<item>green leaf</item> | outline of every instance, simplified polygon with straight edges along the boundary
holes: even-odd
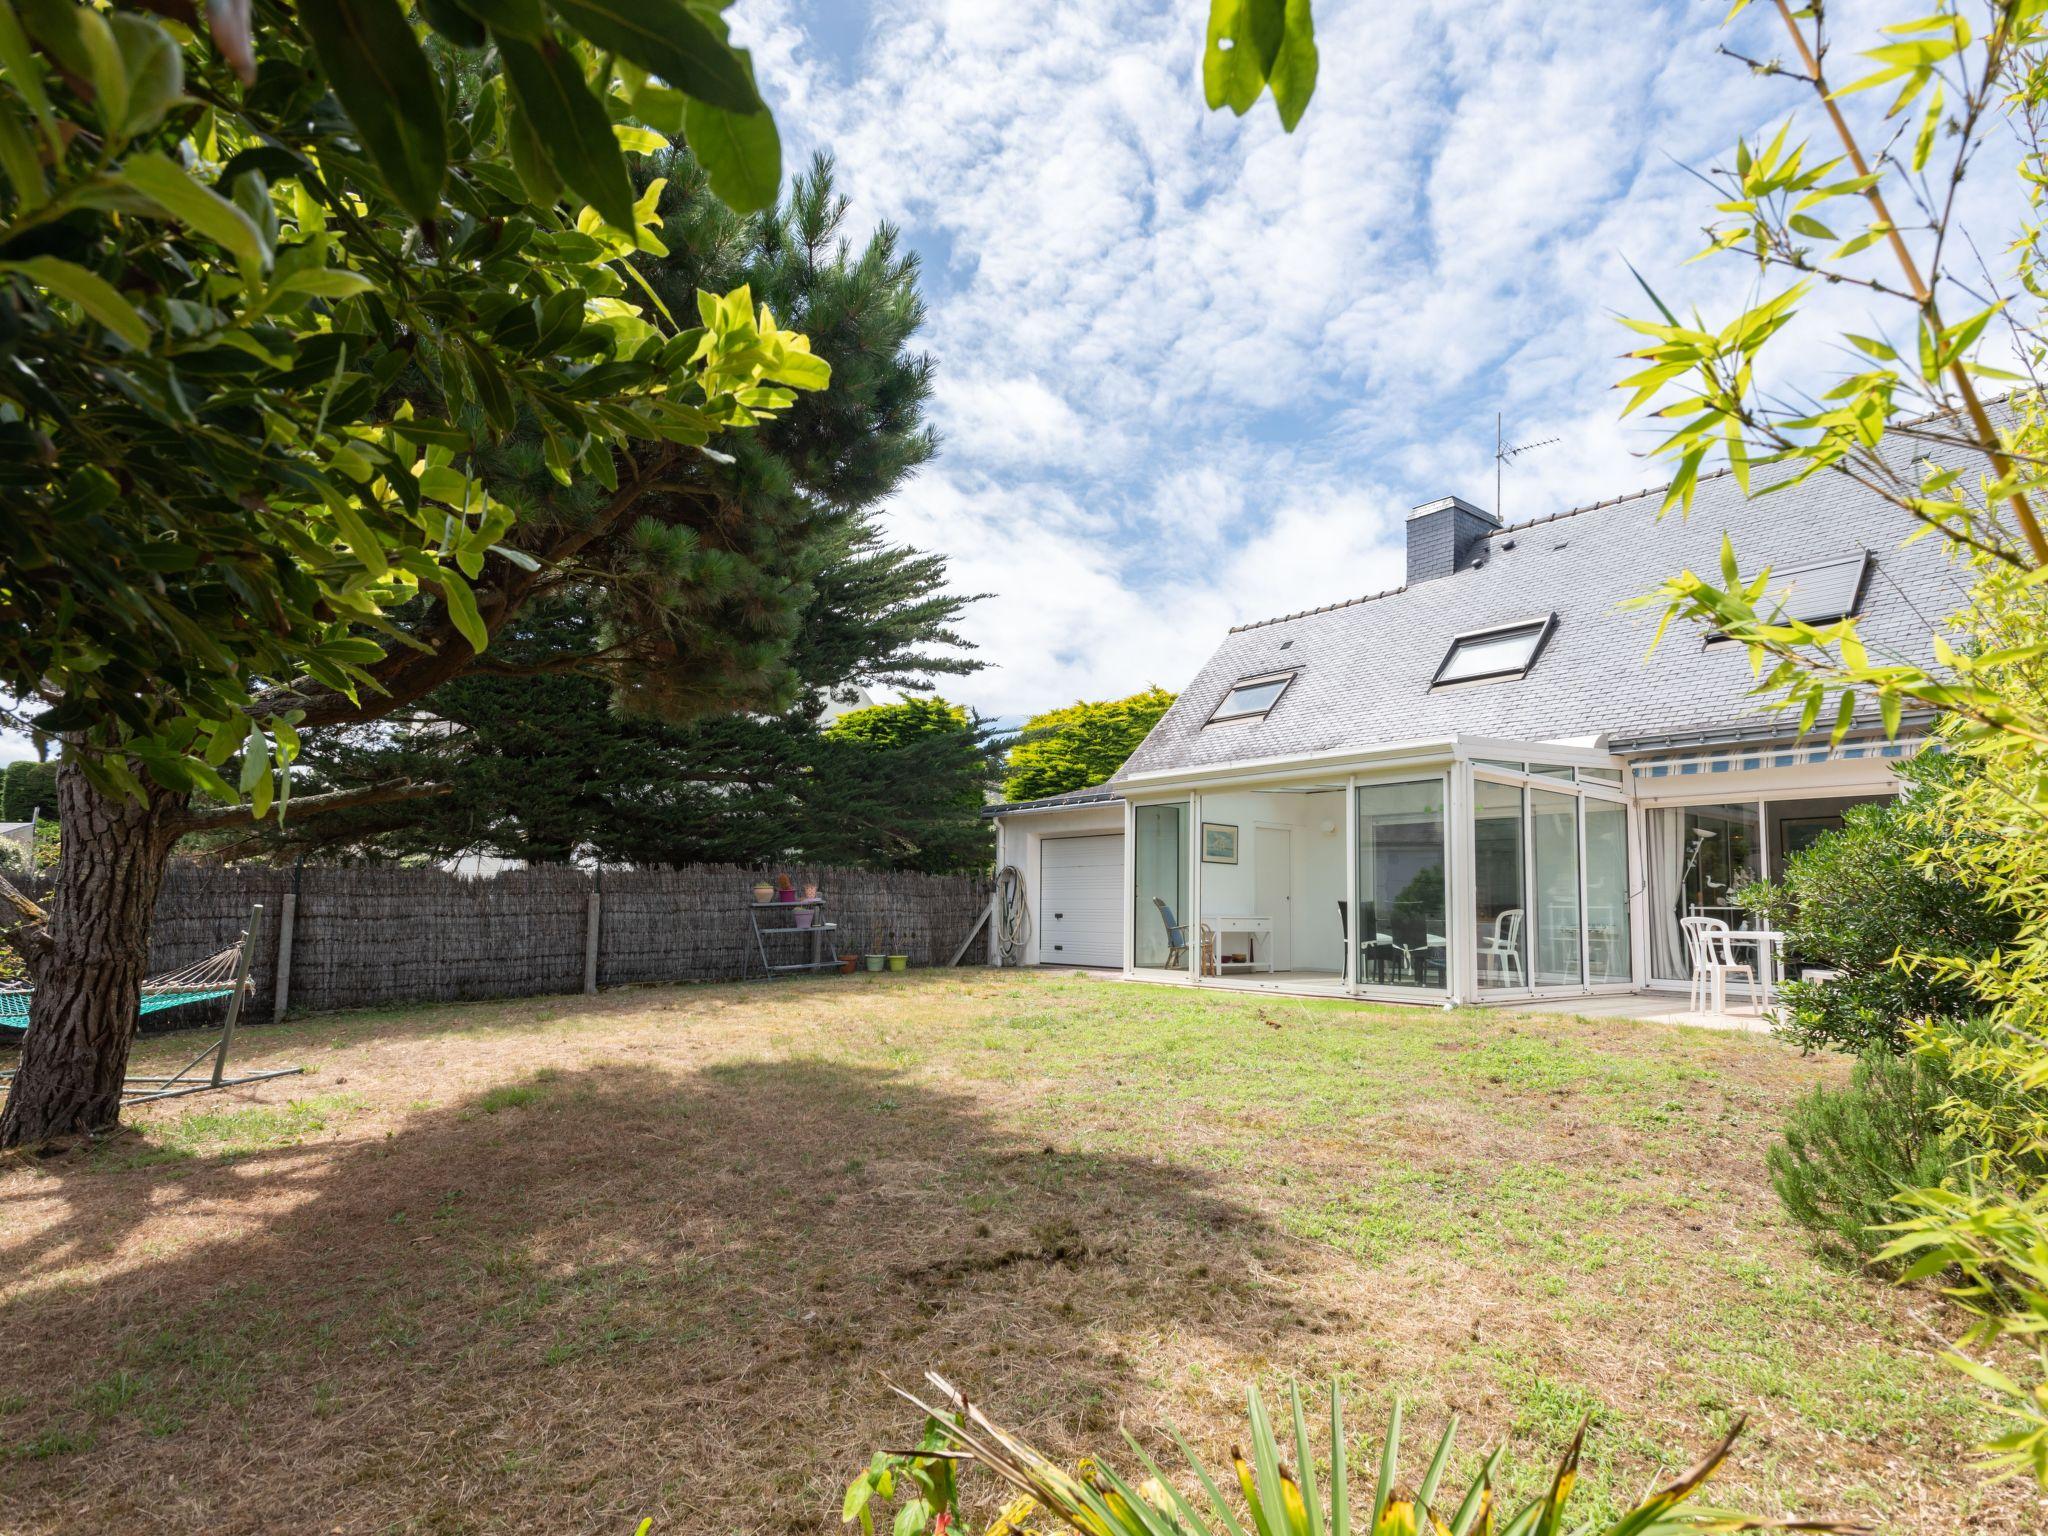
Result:
[[[247,280],[253,282],[269,267],[270,255],[259,229],[239,207],[193,179],[187,172],[162,153],[150,152],[130,156],[119,170],[117,178],[196,234],[212,240],[232,253]]]
[[[530,40],[538,40],[545,32],[547,22],[539,0],[456,0],[457,4],[484,23],[501,38],[508,36]]]
[[[488,31],[481,20],[454,0],[419,0],[420,13],[437,34],[459,47],[474,50],[483,48],[489,40]]]
[[[0,69],[28,104],[53,155],[61,151],[62,143],[41,78],[41,70],[32,57],[29,41],[9,0],[0,0]]]
[[[451,620],[476,653],[482,654],[488,646],[488,633],[481,618],[472,589],[459,574],[443,569],[438,578],[441,595]]]
[[[182,98],[184,81],[182,55],[167,31],[154,21],[131,13],[115,12],[107,19],[125,75],[125,103],[116,132],[124,139],[132,139],[150,131],[161,121],[169,107]]]
[[[1285,0],[1211,0],[1203,64],[1205,100],[1212,110],[1227,107],[1239,117],[1249,110],[1263,91],[1286,34]]]
[[[705,169],[713,193],[727,206],[743,214],[771,207],[780,189],[781,147],[773,116],[765,110],[747,114],[735,113],[691,97],[684,104],[684,131],[690,151]]]
[[[1312,97],[1318,75],[1319,57],[1315,44],[1310,0],[1286,0],[1283,41],[1269,74],[1269,82],[1284,129],[1291,133],[1299,123]]]
[[[299,9],[331,89],[340,101],[400,206],[419,223],[432,219],[438,211],[448,158],[440,90],[414,30],[396,0],[300,0]]]
[[[0,98],[0,170],[14,188],[22,210],[33,210],[48,201],[48,184],[36,147],[22,127],[11,102]]]
[[[77,304],[94,320],[138,350],[147,350],[152,336],[142,315],[111,285],[91,271],[54,257],[40,256],[0,264],[0,272],[18,272],[57,295]]]
[[[634,198],[630,178],[604,108],[593,95],[572,52],[551,36],[536,45],[501,37],[498,48],[516,99],[526,113],[550,163],[564,182],[616,229],[631,233]]]
[[[541,207],[552,207],[562,196],[562,185],[534,128],[532,119],[520,106],[515,98],[507,107],[507,135],[516,176],[528,198]]]
[[[69,73],[82,79],[91,79],[93,72],[92,57],[81,31],[81,17],[89,12],[75,0],[18,0],[17,9],[24,21],[28,32]],[[23,74],[40,76],[32,64]],[[16,76],[14,61],[9,61],[9,76]]]
[[[731,47],[722,36],[680,0],[550,0],[557,15],[596,45],[641,65],[696,100],[740,115],[766,112],[755,86],[744,53]]]

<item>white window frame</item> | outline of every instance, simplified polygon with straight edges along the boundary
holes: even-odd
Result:
[[[1554,610],[1546,616],[1490,626],[1456,635],[1449,644],[1430,682],[1431,689],[1467,686],[1520,679],[1535,668],[1557,627],[1558,619]],[[1526,660],[1518,666],[1481,674],[1451,678],[1445,676],[1462,648],[1469,643],[1499,638],[1534,630],[1535,639]]]
[[[1269,715],[1285,697],[1299,673],[1296,669],[1249,675],[1239,679],[1231,684],[1205,724],[1259,718]],[[1279,690],[1268,704],[1259,709],[1242,709],[1225,712],[1230,699],[1241,689],[1279,683]]]

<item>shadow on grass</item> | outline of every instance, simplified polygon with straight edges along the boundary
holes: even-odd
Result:
[[[0,1482],[12,1529],[139,1528],[170,1530],[629,1530],[643,1513],[664,1529],[836,1530],[838,1490],[875,1447],[900,1443],[911,1418],[882,1388],[937,1365],[1052,1447],[1107,1443],[1132,1375],[1117,1341],[1165,1333],[1272,1332],[1309,1325],[1257,1279],[1272,1234],[1185,1166],[1057,1151],[1058,1127],[1001,1123],[976,1101],[877,1070],[797,1062],[726,1066],[678,1076],[647,1068],[553,1073],[410,1119],[389,1138],[114,1170],[58,1164],[44,1170],[52,1213],[0,1235],[0,1262],[14,1281],[84,1265],[0,1307],[0,1346],[14,1384],[0,1400]],[[131,1234],[162,1252],[91,1270]]]

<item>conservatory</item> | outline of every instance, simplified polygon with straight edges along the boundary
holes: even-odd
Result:
[[[1890,761],[1911,748],[1896,742],[1799,753],[1633,761],[1596,748],[1456,737],[1396,746],[1326,764],[1239,765],[1206,775],[1134,775],[1119,782],[1129,903],[1123,914],[1125,974],[1136,979],[1413,1001],[1479,1002],[1685,987],[1688,978],[1678,919],[1699,914],[1750,927],[1735,894],[1841,818],[1845,808],[1891,794]]]

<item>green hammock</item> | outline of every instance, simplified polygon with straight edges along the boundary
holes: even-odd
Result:
[[[142,982],[138,1013],[144,1015],[207,1000],[225,997],[233,994],[235,973],[239,964],[241,947],[238,943],[184,970]],[[33,988],[25,984],[0,984],[0,1030],[26,1031]]]

